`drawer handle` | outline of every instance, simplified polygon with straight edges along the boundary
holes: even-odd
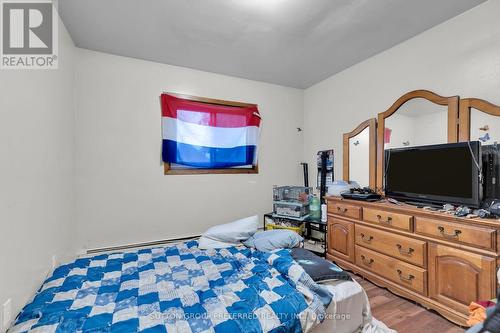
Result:
[[[367,260],[365,256],[363,255],[361,255],[361,259],[363,263],[364,264],[369,266],[370,265],[375,261],[372,259]]]
[[[366,243],[370,243],[374,238],[373,236],[366,237],[366,235],[362,233],[361,232],[361,237],[362,241]]]
[[[337,207],[337,211],[341,213],[346,213],[348,209],[347,208]]]
[[[413,275],[409,274],[408,276],[404,276],[401,270],[398,269],[397,272],[399,276],[399,277],[402,281],[409,282],[411,283],[412,281],[415,277]]]
[[[442,237],[452,239],[458,238],[459,236],[462,232],[461,230],[455,229],[453,234],[450,234],[445,232],[445,228],[442,226],[438,226],[438,230],[440,233]]]
[[[397,244],[397,247],[401,255],[410,256],[413,254],[414,250],[413,248],[408,248],[408,250],[407,251],[403,249],[403,248],[401,244]]]
[[[379,223],[383,223],[390,224],[392,223],[392,217],[388,216],[390,217],[387,217],[387,220],[382,220],[382,216],[381,215],[377,215],[377,220],[378,218]]]

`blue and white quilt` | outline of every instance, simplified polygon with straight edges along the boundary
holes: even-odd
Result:
[[[89,258],[82,258],[56,269],[51,277],[45,281],[30,303],[23,308],[10,332],[187,332],[245,333],[260,332],[305,332],[322,321],[332,296],[324,287],[317,285],[291,257],[289,250],[279,250],[272,253],[264,253],[241,246],[217,250],[199,250],[196,240],[172,246],[101,255]]]

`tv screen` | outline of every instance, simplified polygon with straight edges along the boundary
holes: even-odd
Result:
[[[461,143],[414,147],[386,150],[385,159],[386,166],[385,179],[385,191],[387,196],[407,201],[415,201],[444,204],[448,203],[479,207],[481,198],[478,163],[481,163],[480,143],[477,141],[468,143]]]

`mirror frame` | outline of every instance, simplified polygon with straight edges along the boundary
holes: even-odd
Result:
[[[460,99],[459,122],[459,140],[464,142],[470,140],[471,130],[471,109],[473,108],[479,111],[495,116],[500,116],[500,106],[495,105],[487,101],[481,99],[475,98]]]
[[[379,193],[383,193],[384,189],[383,179],[384,171],[384,143],[385,119],[389,117],[396,112],[407,102],[413,99],[422,98],[439,105],[448,107],[447,133],[448,143],[453,143],[458,142],[459,96],[444,97],[427,90],[414,90],[403,95],[398,99],[393,104],[389,109],[384,112],[378,114],[377,143],[377,168],[376,187]]]
[[[369,131],[369,187],[375,190],[376,188],[376,142],[377,138],[376,129],[377,123],[376,118],[371,118],[359,124],[355,129],[350,132],[343,134],[343,180],[350,182],[349,160],[350,156],[349,152],[350,148],[349,140],[359,134],[368,127]]]

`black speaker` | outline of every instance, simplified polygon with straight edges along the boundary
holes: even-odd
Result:
[[[482,162],[484,179],[483,188],[483,199],[491,199],[500,198],[500,145],[494,144],[490,145],[482,146]]]
[[[500,199],[490,199],[492,200],[487,200],[485,203],[485,209],[489,211],[492,214],[498,216],[496,217],[500,217]]]

